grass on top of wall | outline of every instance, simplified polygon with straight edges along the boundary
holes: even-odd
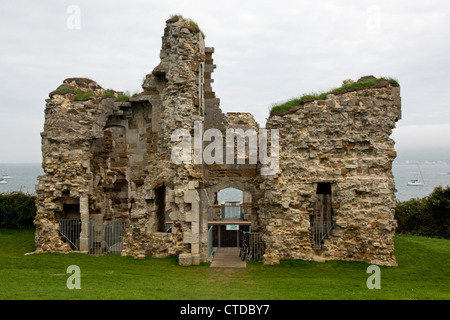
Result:
[[[399,85],[398,80],[391,78],[386,78],[382,77],[380,78],[375,78],[364,81],[353,82],[353,83],[341,86],[341,87],[330,90],[326,92],[318,93],[313,93],[305,94],[298,98],[294,98],[284,102],[280,103],[275,103],[271,105],[270,110],[270,115],[280,114],[290,109],[291,107],[299,105],[307,101],[320,100],[325,100],[328,94],[339,94],[345,92],[358,90],[364,88],[368,88],[377,86],[381,85],[383,81],[387,81],[393,86],[398,87]]]

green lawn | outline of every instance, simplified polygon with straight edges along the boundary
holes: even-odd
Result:
[[[229,269],[211,268],[206,263],[199,266],[182,267],[177,264],[176,258],[157,259],[149,258],[138,260],[118,255],[109,255],[97,257],[81,254],[43,254],[23,255],[34,250],[34,231],[0,230],[0,299],[135,299],[192,300],[202,299],[237,300],[346,299],[413,299],[417,300],[432,299],[450,299],[450,240],[434,239],[411,236],[397,236],[395,240],[398,267],[381,267],[381,289],[369,290],[366,285],[368,264],[357,262],[345,262],[335,261],[322,263],[301,261],[284,261],[278,266],[265,266],[258,262],[249,262],[247,269]],[[69,265],[78,265],[81,271],[81,290],[69,290],[65,284],[69,276],[66,272]]]

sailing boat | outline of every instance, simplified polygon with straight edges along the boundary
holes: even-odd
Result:
[[[406,184],[409,186],[424,186],[424,183],[423,182],[419,182],[419,180],[417,179],[413,179],[411,180]]]
[[[418,179],[413,179],[408,182],[407,185],[408,186],[424,186],[424,181],[422,173],[420,169],[420,166],[418,166],[420,174],[422,181],[421,183]]]
[[[7,181],[1,178],[0,179],[0,184],[7,184]]]

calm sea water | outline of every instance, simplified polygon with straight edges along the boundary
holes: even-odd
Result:
[[[430,194],[436,186],[440,186],[445,187],[450,185],[450,165],[393,165],[393,172],[396,184],[397,191],[396,196],[398,200],[403,201],[415,198],[421,198]],[[422,182],[424,182],[424,186],[407,186],[407,182],[412,179],[417,179]]]
[[[13,177],[12,179],[5,179],[7,182],[7,184],[0,184],[0,193],[5,193],[9,192],[20,191],[31,194],[36,194],[35,189],[35,185],[38,183],[37,176],[44,174],[40,163],[35,164],[0,164],[0,177],[6,174]]]
[[[444,187],[450,185],[450,165],[420,165],[420,167],[416,165],[403,165],[395,164],[393,168],[397,191],[396,196],[398,200],[403,201],[413,198],[421,198],[428,195],[433,191],[434,187],[440,185]],[[19,191],[31,194],[35,194],[35,186],[37,183],[37,176],[44,174],[40,164],[0,164],[0,177],[5,174],[11,175],[14,179],[7,179],[8,184],[0,184],[0,193]],[[223,201],[242,201],[242,193],[238,190],[229,187],[218,194],[219,204]],[[407,182],[412,179],[417,179],[422,180],[420,173],[421,171],[425,186],[407,186]]]

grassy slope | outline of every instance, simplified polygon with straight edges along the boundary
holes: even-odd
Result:
[[[369,290],[366,286],[368,263],[335,261],[323,263],[300,261],[284,261],[278,266],[264,266],[259,262],[249,262],[247,269],[232,269],[210,268],[208,263],[200,266],[182,267],[178,265],[176,258],[158,259],[147,258],[141,260],[115,255],[96,257],[80,254],[44,254],[23,256],[25,252],[34,251],[34,235],[33,230],[24,231],[0,230],[0,299],[209,299],[267,299],[271,300],[284,299],[450,299],[449,285],[450,279],[450,240],[445,240],[408,236],[396,236],[396,255],[399,267],[381,267],[381,290]],[[81,290],[68,290],[65,282],[69,276],[66,272],[67,267],[73,264],[81,268]]]

